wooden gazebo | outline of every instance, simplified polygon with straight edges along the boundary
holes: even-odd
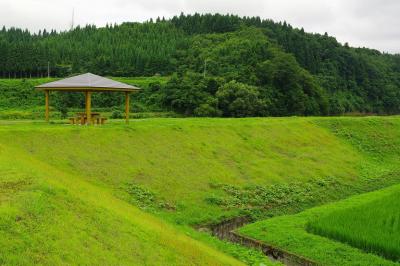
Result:
[[[35,87],[38,90],[45,91],[45,117],[46,121],[49,121],[49,101],[50,91],[79,92],[85,92],[85,113],[87,118],[86,123],[89,124],[91,123],[91,96],[92,92],[125,92],[125,109],[126,123],[130,122],[129,121],[129,99],[130,93],[134,92],[138,92],[140,88],[106,78],[96,75],[89,73],[84,74],[68,78],[52,82],[40,85]]]

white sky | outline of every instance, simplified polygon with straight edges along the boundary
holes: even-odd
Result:
[[[75,25],[95,24],[102,27],[107,23],[119,23],[129,21],[142,21],[159,16],[168,18],[181,12],[188,13],[231,13],[243,16],[259,16],[263,18],[270,18],[276,21],[281,21],[285,20],[296,27],[302,27],[309,32],[329,33],[343,43],[348,42],[353,46],[369,47],[392,53],[400,53],[400,0],[0,0],[0,25],[11,26],[37,31],[42,28],[64,30],[70,27],[73,7],[75,10]]]

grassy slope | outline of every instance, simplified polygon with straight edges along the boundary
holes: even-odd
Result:
[[[112,196],[108,191],[90,184],[76,176],[67,174],[31,157],[25,152],[6,145],[0,145],[0,165],[2,174],[0,184],[0,265],[57,265],[61,264],[84,265],[118,265],[125,264],[135,265],[156,264],[191,265],[228,265],[240,263],[186,236],[163,222]]]
[[[362,249],[366,251],[382,255],[387,258],[394,260],[400,260],[400,188],[396,191],[382,196],[382,198],[338,211],[333,212],[321,217],[311,220],[307,227],[308,231],[340,241],[351,244],[351,245]]]
[[[95,184],[114,189],[119,196],[124,197],[124,187],[128,182],[138,184],[150,190],[170,204],[176,207],[177,211],[165,211],[164,215],[171,217],[178,223],[189,224],[207,221],[220,216],[237,214],[237,210],[223,210],[217,206],[207,204],[204,198],[220,192],[213,188],[213,184],[221,183],[242,186],[257,184],[265,185],[282,182],[299,181],[328,176],[344,179],[351,179],[358,174],[357,166],[362,158],[348,145],[344,145],[324,128],[318,127],[306,119],[155,119],[149,120],[133,121],[130,126],[120,125],[110,125],[100,128],[86,128],[62,126],[27,127],[25,131],[14,127],[0,131],[0,142],[10,143],[27,151],[36,158],[47,161],[52,166],[72,174],[83,176]]]
[[[63,125],[4,124],[0,131],[0,144],[8,145],[27,153],[35,160],[48,163],[51,167],[71,176],[78,176],[110,193],[129,201],[130,195],[126,193],[126,186],[133,183],[151,191],[158,197],[175,208],[157,211],[159,215],[180,224],[189,224],[207,221],[223,216],[237,215],[238,211],[208,204],[205,200],[208,196],[221,193],[214,184],[223,183],[245,187],[251,185],[264,185],[330,177],[352,183],[356,183],[363,179],[377,179],[383,175],[389,176],[396,171],[395,161],[399,154],[400,122],[399,118],[328,118],[324,119],[308,118],[279,118],[274,119],[165,119],[135,120],[128,126],[120,124],[111,124],[97,128],[75,127]],[[302,234],[306,221],[288,219],[286,229],[295,224]],[[281,245],[290,247],[295,235],[283,239]],[[360,256],[360,261],[373,262],[375,258],[371,259]]]
[[[382,196],[393,190],[400,191],[398,186],[380,192],[368,194],[335,204],[331,204],[290,216],[283,216],[258,222],[242,228],[240,232],[251,237],[267,242],[318,261],[325,265],[395,265],[377,256],[365,253],[360,250],[341,243],[308,233],[306,230],[308,222],[320,216],[324,216],[338,209],[353,207],[361,202],[365,203]],[[400,121],[396,116],[386,118],[327,118],[314,120],[315,124],[326,128],[347,143],[353,146],[364,158],[360,173],[361,180],[368,179],[375,176],[385,176],[396,180],[399,174],[397,163],[400,153],[399,141],[400,137]]]

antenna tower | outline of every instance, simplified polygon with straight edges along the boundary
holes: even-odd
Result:
[[[75,9],[73,7],[72,13],[71,28],[72,31],[74,28],[74,15],[75,11],[74,13]]]

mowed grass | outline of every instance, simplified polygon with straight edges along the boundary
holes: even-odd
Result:
[[[4,127],[0,132],[0,143],[11,144],[27,152],[36,159],[46,162],[58,169],[79,176],[95,184],[110,190],[121,198],[129,198],[125,190],[133,185],[143,187],[174,208],[163,211],[162,215],[179,224],[197,224],[225,217],[238,215],[238,209],[227,210],[207,203],[206,198],[222,192],[215,188],[215,184],[228,184],[237,186],[266,185],[322,178],[328,176],[351,181],[358,173],[357,165],[361,162],[362,158],[352,146],[343,143],[324,128],[315,125],[310,119],[294,118],[283,119],[162,119],[134,120],[127,126],[123,124],[109,124],[103,127],[80,127],[64,125],[16,125]]]
[[[68,174],[32,157],[28,154],[12,147],[12,142],[7,145],[0,145],[0,265],[7,265],[240,265],[241,263],[199,242],[194,240],[165,223],[114,197],[108,191],[90,184],[76,176]]]
[[[307,228],[310,232],[314,233],[347,243],[351,245],[362,249],[368,252],[379,254],[395,261],[400,261],[400,190],[387,195],[382,196],[382,198],[367,203],[331,213],[328,215],[310,221]]]

